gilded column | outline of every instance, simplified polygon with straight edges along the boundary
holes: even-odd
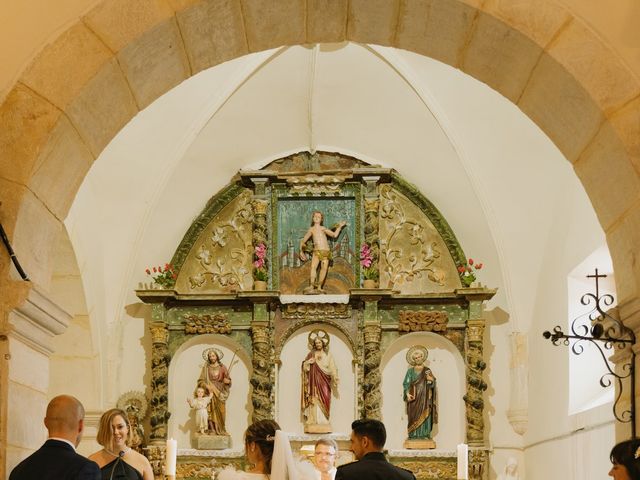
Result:
[[[272,364],[270,342],[270,334],[268,322],[254,321],[251,327],[253,350],[253,356],[252,360],[253,370],[250,382],[253,388],[251,397],[253,406],[252,421],[254,422],[260,420],[273,418],[272,385],[273,387],[272,374]]]
[[[484,319],[479,318],[467,320],[467,347],[466,352],[467,374],[467,392],[464,398],[466,404],[467,426],[467,439],[470,446],[484,446],[484,422],[483,418],[484,406],[483,392],[487,389],[487,385],[483,378],[483,373],[486,367],[486,364],[483,357],[483,337],[485,325]]]
[[[379,243],[379,199],[377,195],[374,197],[367,197],[365,200],[365,217],[364,230],[365,242],[369,245],[372,255],[372,261],[371,268],[375,271],[379,271]]]
[[[381,419],[381,395],[380,390],[381,378],[380,369],[381,353],[380,349],[381,335],[381,329],[379,321],[377,317],[377,301],[365,300],[364,321],[363,337],[364,345],[363,380],[362,386],[364,401],[364,415],[366,418]]]
[[[168,369],[170,358],[167,347],[168,337],[168,330],[166,324],[162,321],[157,321],[157,314],[162,314],[156,310],[163,309],[162,305],[153,305],[153,320],[150,326],[152,338],[152,374],[151,385],[150,420],[151,426],[150,439],[152,444],[162,443],[166,440],[167,432],[167,424],[170,414],[168,410]]]

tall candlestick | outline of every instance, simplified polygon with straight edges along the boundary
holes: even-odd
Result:
[[[165,476],[176,476],[177,449],[177,441],[172,438],[167,440],[165,456]]]
[[[457,444],[457,480],[468,480],[468,446],[465,444]]]

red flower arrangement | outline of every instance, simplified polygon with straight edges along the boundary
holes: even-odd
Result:
[[[463,286],[470,287],[472,283],[476,281],[476,271],[482,269],[483,263],[476,262],[470,257],[465,265],[459,265],[458,270]]]
[[[147,268],[145,271],[146,274],[152,277],[153,281],[158,285],[165,289],[172,288],[175,284],[177,278],[177,274],[174,269],[173,265],[166,263],[164,267],[160,266]]]

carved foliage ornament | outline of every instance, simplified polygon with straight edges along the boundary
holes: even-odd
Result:
[[[448,254],[443,256],[442,252],[447,252],[446,246],[435,228],[423,212],[404,196],[387,184],[380,187],[380,267],[381,271],[380,286],[400,291],[405,294],[414,294],[442,290],[448,287],[452,288],[457,281],[455,266]]]
[[[226,315],[220,313],[212,315],[207,314],[203,315],[184,315],[185,325],[185,334],[209,334],[213,333],[224,334],[229,334],[231,331],[231,326]]]
[[[311,303],[305,303],[295,304],[283,304],[282,317],[289,320],[294,319],[324,319],[329,317],[334,318],[350,318],[352,314],[350,305],[346,304],[333,304]]]
[[[448,316],[446,312],[442,311],[422,311],[402,310],[399,314],[398,331],[403,332],[430,331],[441,333],[446,332],[447,328]]]
[[[225,292],[250,289],[252,282],[251,275],[253,210],[251,192],[244,191],[218,213],[196,241],[183,266],[176,287],[178,291],[200,292],[204,291],[217,292]]]

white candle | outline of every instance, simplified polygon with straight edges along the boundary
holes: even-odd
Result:
[[[166,461],[165,466],[165,475],[171,475],[175,476],[176,472],[177,452],[177,441],[172,438],[167,440],[165,456]]]
[[[457,444],[457,480],[468,480],[468,446],[465,444]]]

